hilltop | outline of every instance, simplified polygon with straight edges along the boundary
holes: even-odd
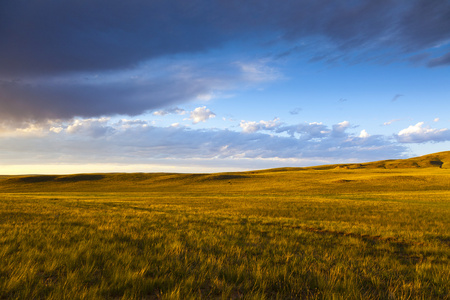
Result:
[[[426,168],[433,167],[446,168],[450,168],[450,151],[443,151],[445,152],[440,152],[417,157],[407,159],[387,160],[355,164],[347,164],[329,165],[314,167],[309,168],[316,169],[329,169],[333,168],[356,169],[365,168],[370,169],[375,168],[388,169],[411,168]]]
[[[361,163],[350,163],[338,164],[322,165],[306,167],[294,167],[278,168],[263,170],[264,172],[271,171],[277,172],[291,170],[320,170],[343,169],[403,169],[426,168],[442,168],[446,169],[450,168],[450,151],[445,151],[443,152],[439,152],[422,156],[405,159],[393,159]]]

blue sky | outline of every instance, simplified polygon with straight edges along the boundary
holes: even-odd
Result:
[[[450,1],[333,1],[329,0],[309,1],[202,1],[49,1],[2,1],[0,11],[0,174],[106,172],[115,171],[138,172],[214,172],[406,158],[450,149]]]

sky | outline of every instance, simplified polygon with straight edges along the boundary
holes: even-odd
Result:
[[[6,0],[0,2],[0,174],[59,174],[93,172],[218,172],[370,161],[405,158],[450,150],[450,1],[442,0],[314,0],[246,0],[142,0],[40,1]]]

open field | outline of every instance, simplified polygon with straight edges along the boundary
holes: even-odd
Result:
[[[200,298],[289,299],[293,298],[328,299],[450,299],[450,151],[410,160],[309,168],[289,168],[238,173],[208,174],[105,174],[0,176],[0,299],[97,299],[173,299]]]

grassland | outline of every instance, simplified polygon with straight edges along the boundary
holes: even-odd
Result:
[[[0,176],[0,299],[187,299],[191,298],[246,299],[450,299],[450,151],[414,159],[310,168],[289,168],[238,173],[206,174],[104,174]]]

